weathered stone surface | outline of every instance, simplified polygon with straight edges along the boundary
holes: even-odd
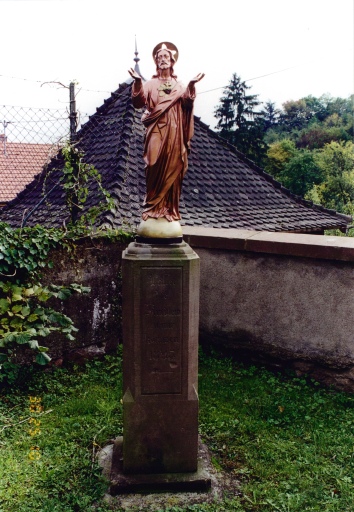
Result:
[[[121,461],[115,472],[111,472],[113,450],[122,450],[122,438],[118,438],[104,447],[98,454],[98,461],[102,469],[103,474],[110,483],[108,491],[104,499],[112,508],[126,511],[139,510],[144,510],[152,512],[174,506],[184,508],[198,504],[213,504],[216,511],[227,497],[233,498],[241,494],[240,489],[240,483],[232,473],[218,470],[212,464],[209,450],[205,444],[199,441],[198,460],[198,469],[196,473],[172,474],[148,474],[132,475],[124,473],[122,467],[122,452],[120,457]]]
[[[249,251],[255,253],[275,254],[320,259],[350,261],[354,261],[354,239],[350,237],[324,236],[318,235],[276,232],[233,229],[225,229],[205,228],[193,226],[184,226],[183,230],[184,234],[184,239],[193,247],[197,248],[201,247],[205,248],[240,251]]]
[[[144,473],[128,474],[124,472],[123,461],[123,438],[121,437],[115,440],[112,451],[109,456],[111,460],[111,471],[106,473],[111,483],[109,491],[111,495],[135,492],[180,491],[208,491],[211,486],[211,477],[208,469],[210,466],[210,458],[206,446],[199,442],[199,446],[196,470],[192,472],[176,473]]]
[[[49,354],[54,360],[59,359],[66,361],[76,357],[75,351],[95,345],[99,350],[99,354],[115,352],[122,338],[121,331],[121,252],[127,245],[112,241],[87,239],[78,242],[73,250],[69,252],[65,249],[53,251],[50,256],[54,264],[53,269],[46,269],[43,279],[44,284],[52,282],[56,284],[69,284],[75,282],[91,288],[91,293],[74,295],[61,303],[57,302],[56,307],[58,307],[74,321],[74,325],[78,328],[74,341],[68,341],[63,335],[51,334],[43,343],[50,348]],[[87,356],[92,355],[92,349],[87,349]],[[80,353],[76,355],[80,360]]]
[[[124,472],[129,473],[163,473],[196,471],[197,465],[198,431],[197,360],[198,354],[199,288],[199,257],[186,243],[164,246],[132,243],[123,254],[123,362]]]
[[[354,276],[352,263],[342,262],[330,264],[325,260],[320,260],[272,255],[260,255],[252,253],[213,252],[199,248],[202,271],[201,320],[201,331],[217,341],[224,340],[239,350],[249,351],[260,356],[264,354],[284,360],[289,359],[293,360],[314,361],[323,366],[340,369],[346,369],[354,363],[354,349],[350,311],[353,305]]]

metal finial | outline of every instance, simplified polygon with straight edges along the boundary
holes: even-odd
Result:
[[[139,67],[139,63],[140,59],[138,56],[137,44],[136,35],[135,36],[135,58],[133,60],[135,61],[135,65],[134,69],[145,81],[144,77],[142,77]]]
[[[140,67],[138,65],[139,60],[140,62],[140,58],[138,56],[137,44],[136,35],[135,36],[135,58],[132,60],[134,60],[136,64],[135,66],[135,70],[138,71],[138,69],[136,68]]]

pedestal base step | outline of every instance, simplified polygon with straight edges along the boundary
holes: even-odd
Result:
[[[153,474],[123,474],[123,457],[122,455],[120,468],[117,464],[112,472],[111,468],[112,464],[113,445],[110,445],[105,448],[105,452],[101,453],[100,462],[103,468],[105,476],[108,477],[111,483],[109,491],[109,494],[113,496],[126,493],[143,493],[166,492],[198,492],[210,490],[211,484],[211,476],[208,468],[210,461],[208,451],[205,445],[199,442],[198,463],[198,471],[191,473],[175,473]],[[120,450],[123,455],[123,437],[115,439],[114,451]]]

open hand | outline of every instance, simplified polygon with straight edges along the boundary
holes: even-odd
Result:
[[[204,73],[199,73],[198,75],[191,80],[190,79],[190,84],[194,84],[200,81],[205,75]]]
[[[128,71],[128,72],[133,79],[137,82],[142,81],[142,79],[140,75],[132,68],[131,67]]]

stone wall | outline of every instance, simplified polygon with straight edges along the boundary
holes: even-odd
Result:
[[[347,390],[354,391],[354,332],[353,317],[354,295],[354,239],[312,235],[264,233],[248,231],[185,228],[185,239],[199,254],[201,261],[200,337],[202,342],[210,342],[230,351],[238,358],[265,364],[278,368],[291,368],[300,373],[306,373],[320,381]]]
[[[79,242],[71,252],[63,249],[51,252],[51,259],[54,264],[53,269],[47,270],[43,280],[46,284],[50,282],[61,284],[77,283],[91,288],[91,292],[87,294],[75,294],[65,301],[56,305],[73,320],[78,329],[75,342],[70,342],[61,335],[52,335],[44,340],[44,344],[50,347],[49,353],[55,364],[59,364],[64,360],[71,360],[79,362],[87,358],[115,351],[121,340],[121,258],[122,252],[126,245],[108,240],[96,240],[86,239]]]
[[[326,384],[333,384],[338,388],[354,391],[354,346],[353,317],[354,295],[354,238],[309,235],[184,227],[184,238],[200,256],[201,268],[200,339],[202,343],[211,343],[233,353],[237,358],[281,368],[291,368],[300,373],[305,373]],[[85,241],[77,247],[74,253],[68,255],[64,250],[54,254],[54,268],[46,279],[58,282],[78,282],[92,289],[90,295],[74,297],[63,303],[63,308],[73,319],[80,331],[74,344],[55,336],[50,342],[50,354],[55,360],[70,359],[79,360],[91,354],[111,352],[121,341],[121,280],[120,275],[121,255],[125,245],[109,242]]]

